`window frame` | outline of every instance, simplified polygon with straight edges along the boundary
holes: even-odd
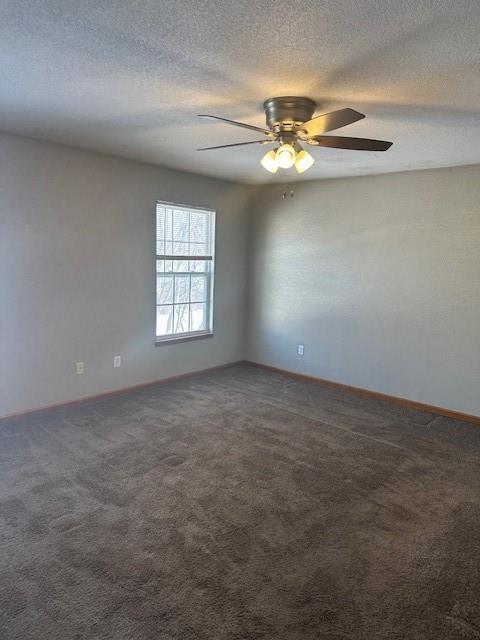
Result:
[[[157,200],[154,207],[155,229],[155,345],[158,346],[214,337],[214,309],[216,230],[216,213],[215,209],[193,205]],[[206,329],[186,332],[161,335],[157,335],[157,310],[158,306],[157,301],[158,286],[157,281],[157,264],[158,260],[185,261],[199,260],[210,262],[210,268],[206,280]],[[162,206],[166,208],[200,212],[209,214],[209,230],[210,236],[209,240],[210,248],[209,255],[185,255],[165,254],[157,254],[157,228],[158,208]],[[199,273],[188,270],[189,274]],[[172,275],[178,272],[172,271]],[[171,305],[175,307],[175,301]]]

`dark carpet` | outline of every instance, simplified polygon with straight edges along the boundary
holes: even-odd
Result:
[[[0,424],[0,638],[11,640],[211,640],[480,639],[480,431],[478,427],[242,365]]]

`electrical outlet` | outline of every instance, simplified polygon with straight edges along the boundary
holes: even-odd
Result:
[[[297,348],[297,353],[299,356],[303,356],[304,354],[304,346],[303,344],[299,344]]]
[[[76,372],[79,376],[80,375],[84,374],[84,362],[76,362]]]
[[[115,368],[121,367],[121,356],[119,355],[115,356],[114,356],[113,360],[113,364],[114,368]]]

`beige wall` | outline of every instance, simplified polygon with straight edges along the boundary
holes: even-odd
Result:
[[[78,151],[60,146],[2,134],[0,138],[0,415],[64,401],[237,360],[243,356],[246,240],[249,188],[235,184],[162,169],[158,167]],[[154,347],[154,203],[158,199],[215,208],[217,212],[217,263],[215,289],[215,338],[163,347]],[[85,361],[85,374],[79,377],[74,370],[75,361]],[[115,354],[123,355],[123,367],[114,370],[112,359]]]
[[[480,166],[422,171],[367,177],[320,181],[268,187],[262,193],[251,219],[250,237],[249,336],[247,354],[251,360],[413,400],[480,415]],[[294,189],[294,198],[281,199],[282,192]],[[305,356],[296,355],[298,342],[305,345]]]

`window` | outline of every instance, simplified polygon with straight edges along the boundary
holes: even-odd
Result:
[[[196,208],[162,202],[156,204],[156,335],[158,343],[175,339],[211,335],[213,330],[213,296],[215,212]]]

